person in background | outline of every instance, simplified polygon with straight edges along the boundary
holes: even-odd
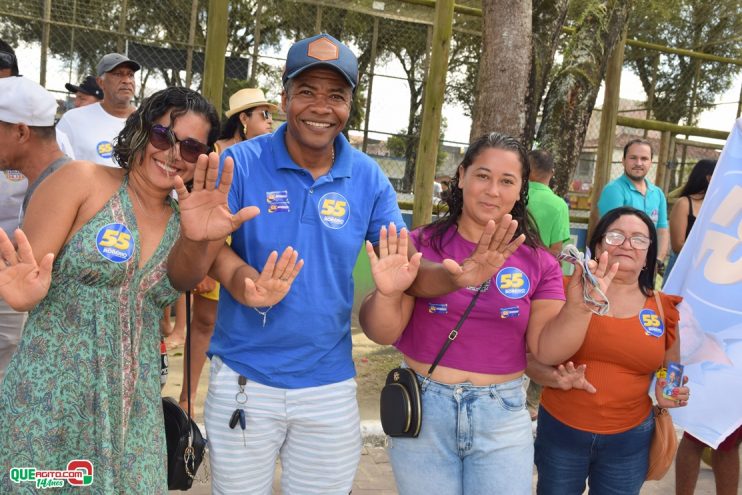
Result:
[[[101,102],[104,97],[102,90],[96,81],[95,76],[86,76],[80,84],[76,86],[69,83],[65,83],[65,88],[71,93],[75,95],[74,103],[74,107],[77,108],[88,105]]]
[[[124,127],[126,120],[135,110],[132,101],[135,95],[135,74],[141,66],[120,53],[109,53],[101,58],[97,66],[97,83],[103,92],[103,99],[99,102],[69,110],[62,116],[57,125],[57,129],[65,134],[69,139],[75,159],[88,161],[113,167],[118,167],[113,159],[114,139]]]
[[[549,185],[554,173],[554,163],[551,154],[544,150],[533,150],[528,153],[528,158],[531,169],[529,180],[528,205],[528,211],[533,217],[541,240],[550,252],[556,256],[560,253],[564,244],[570,239],[569,220],[569,213],[567,203],[552,191]]]
[[[277,106],[267,101],[262,91],[255,88],[246,88],[236,92],[229,98],[229,108],[225,114],[227,119],[223,122],[219,138],[214,146],[215,152],[220,153],[235,144],[272,131],[272,114],[278,110]],[[196,396],[199,380],[206,358],[206,352],[214,330],[220,289],[218,282],[207,276],[193,289],[193,311],[191,327],[192,332],[190,369],[191,397]],[[187,370],[184,365],[182,386],[179,402],[183,409],[187,408],[187,392],[185,374]]]
[[[671,248],[671,253],[663,280],[667,280],[677,258],[688,236],[703,203],[710,180],[716,165],[716,160],[704,159],[696,163],[691,171],[687,181],[671,211],[669,223]]]
[[[19,171],[3,165],[0,174],[0,227],[7,232],[12,232],[20,226],[21,210],[28,184],[26,177]],[[0,383],[3,378],[5,370],[18,344],[25,319],[27,313],[14,311],[4,300],[0,299]],[[13,48],[4,41],[0,39],[0,79],[15,78],[19,76],[18,62]],[[7,148],[5,152],[11,151]]]
[[[662,271],[669,246],[669,238],[667,212],[667,202],[663,191],[646,178],[652,164],[653,149],[650,143],[643,139],[633,139],[626,144],[623,151],[623,160],[624,174],[607,184],[602,191],[598,203],[598,209],[601,217],[609,211],[621,206],[630,206],[642,211],[651,218],[657,232],[658,240],[656,253],[658,270]]]

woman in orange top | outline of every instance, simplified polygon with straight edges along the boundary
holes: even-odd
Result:
[[[538,471],[538,494],[582,494],[587,478],[591,493],[628,495],[639,493],[647,473],[649,448],[654,426],[649,390],[654,372],[669,362],[679,360],[679,343],[677,331],[679,297],[658,293],[664,311],[658,308],[653,286],[658,237],[653,223],[645,213],[630,207],[621,207],[608,212],[597,225],[589,243],[590,250],[597,256],[607,251],[609,264],[619,263],[618,272],[606,292],[610,305],[610,312],[604,316],[593,315],[582,346],[570,360],[585,368],[586,379],[595,387],[563,389],[545,387],[539,414],[535,458]],[[660,384],[654,387],[657,401],[661,407],[681,407],[687,404],[689,389],[684,386],[673,389],[674,401],[663,397]]]

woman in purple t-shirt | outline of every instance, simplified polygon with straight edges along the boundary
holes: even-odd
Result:
[[[484,493],[530,494],[533,464],[533,441],[523,386],[527,350],[541,362],[555,365],[569,358],[580,347],[592,312],[584,304],[581,277],[574,277],[567,289],[566,305],[560,267],[554,257],[541,245],[526,212],[529,169],[525,148],[515,139],[493,132],[472,142],[451,184],[447,216],[408,235],[404,228],[398,236],[394,226],[382,231],[378,258],[368,244],[372,272],[377,288],[362,304],[360,319],[367,336],[379,344],[394,344],[404,355],[404,364],[416,372],[421,382],[423,410],[422,428],[418,438],[389,438],[389,454],[399,491],[402,495],[421,493],[471,494]],[[428,368],[481,285],[483,291],[456,338],[428,380]],[[604,256],[593,270],[603,287],[610,283],[616,267],[609,270]]]

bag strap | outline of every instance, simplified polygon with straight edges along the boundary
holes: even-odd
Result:
[[[191,348],[191,292],[186,290],[185,295],[186,338],[185,347],[185,355],[184,364],[186,372],[185,375],[185,383],[187,390],[187,409],[186,411],[189,427],[191,423],[191,417],[190,413],[191,409],[191,386],[190,388],[191,380],[190,368]],[[190,437],[189,439],[189,445],[190,443]]]
[[[483,291],[487,282],[484,282],[478,289],[459,321],[449,334],[445,342],[428,371],[426,380],[430,378],[432,374],[450,345],[456,338],[464,322],[467,318],[472,310],[477,300]]]

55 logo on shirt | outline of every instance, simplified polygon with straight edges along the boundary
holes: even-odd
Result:
[[[320,219],[326,227],[334,229],[339,229],[345,226],[349,218],[349,205],[347,199],[339,193],[332,192],[326,194],[320,198],[318,205]]]

